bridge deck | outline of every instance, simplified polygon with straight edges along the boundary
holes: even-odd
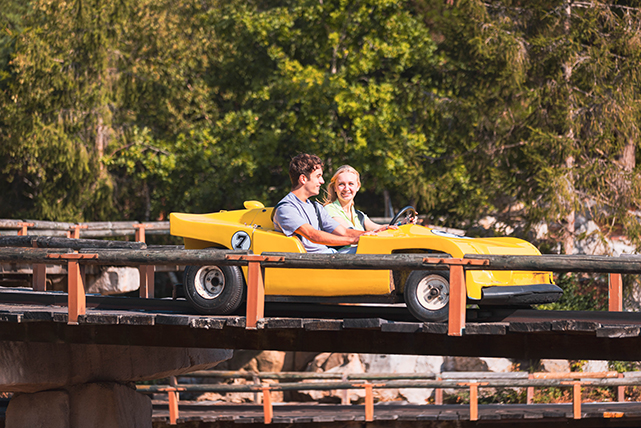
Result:
[[[87,314],[80,317],[78,325],[68,325],[64,293],[4,292],[0,293],[0,340],[54,342],[118,344],[131,345],[326,352],[384,353],[399,354],[502,357],[531,359],[540,358],[591,359],[641,361],[641,317],[636,313],[588,312],[564,312],[521,310],[470,311],[464,335],[457,337],[448,336],[446,324],[403,321],[401,308],[276,304],[267,306],[265,319],[260,322],[257,329],[246,329],[244,316],[203,316],[186,314],[186,302],[156,299],[121,298],[89,296]],[[285,318],[285,314],[306,317]]]
[[[549,404],[479,405],[479,421],[469,421],[469,407],[465,405],[417,405],[393,403],[375,404],[374,421],[367,426],[406,427],[415,427],[419,421],[422,426],[432,427],[471,426],[502,424],[510,424],[528,426],[554,426],[558,424],[563,426],[586,427],[600,426],[637,427],[641,425],[641,402],[627,402],[623,403],[583,403],[582,419],[577,420],[573,419],[572,404]],[[216,404],[209,402],[181,402],[178,425],[185,424],[191,427],[244,426],[251,424],[262,424],[264,420],[262,406],[247,404]],[[349,426],[350,422],[364,424],[364,405],[304,404],[275,405],[272,424],[289,424],[309,427],[320,424],[329,427]],[[154,401],[153,421],[155,427],[169,425],[169,416],[166,402]]]

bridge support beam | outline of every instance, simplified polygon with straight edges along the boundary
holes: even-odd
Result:
[[[105,345],[23,342],[5,342],[0,343],[0,391],[15,392],[7,409],[5,424],[6,428],[22,428],[44,426],[59,428],[85,428],[98,426],[112,428],[151,427],[151,402],[149,397],[137,392],[127,384],[131,382],[161,378],[212,367],[232,356],[232,350]]]

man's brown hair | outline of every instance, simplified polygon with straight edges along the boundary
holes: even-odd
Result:
[[[319,167],[323,168],[324,165],[322,161],[318,156],[310,154],[299,154],[292,159],[289,166],[289,175],[292,183],[292,187],[296,187],[298,185],[298,181],[301,174],[305,175],[309,179],[313,171]]]

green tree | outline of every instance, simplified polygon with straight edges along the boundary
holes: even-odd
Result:
[[[29,216],[53,220],[80,220],[108,213],[109,181],[101,169],[99,161],[111,123],[110,107],[113,103],[114,72],[117,55],[112,49],[112,40],[118,37],[118,21],[124,5],[98,1],[92,2],[30,2],[22,15],[23,30],[15,36],[14,50],[9,66],[9,76],[4,79],[1,105],[2,129],[0,152],[0,168],[3,202],[1,210],[4,216]]]

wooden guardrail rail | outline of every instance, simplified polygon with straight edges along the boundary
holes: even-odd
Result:
[[[448,325],[448,335],[461,336],[465,325],[465,306],[466,302],[465,269],[498,270],[530,270],[564,272],[608,272],[617,280],[611,281],[611,290],[615,285],[619,289],[610,293],[610,308],[621,304],[612,305],[612,299],[621,297],[621,273],[636,274],[641,273],[641,257],[569,256],[515,256],[467,255],[461,259],[411,254],[370,255],[266,253],[259,255],[235,251],[209,249],[205,250],[159,249],[117,249],[84,248],[75,253],[72,249],[30,248],[0,248],[0,262],[19,262],[37,264],[67,264],[69,275],[69,301],[79,302],[77,306],[69,306],[69,322],[76,323],[79,315],[84,314],[84,289],[79,271],[79,264],[91,264],[121,266],[190,265],[227,265],[248,266],[247,328],[255,328],[258,320],[264,317],[264,269],[270,267],[291,268],[344,269],[378,269],[441,270],[445,267],[450,270],[450,305]]]
[[[169,221],[138,222],[134,221],[96,222],[85,222],[79,223],[27,220],[0,219],[0,236],[28,236],[26,235],[84,238],[94,238],[117,237],[136,235],[136,241],[144,241],[145,233],[150,234],[168,235],[170,227]]]
[[[201,371],[183,375],[181,377],[253,378],[255,384],[178,384],[174,378],[171,385],[137,385],[138,391],[152,393],[167,393],[169,398],[170,423],[175,425],[179,415],[178,405],[180,392],[200,392],[233,393],[246,392],[262,394],[264,418],[265,424],[271,424],[273,416],[273,410],[271,396],[271,391],[296,391],[365,389],[365,421],[374,421],[374,404],[373,389],[395,389],[400,388],[469,389],[470,402],[469,407],[471,421],[478,421],[478,388],[512,387],[528,388],[526,404],[532,404],[529,388],[556,387],[572,387],[573,419],[581,419],[581,388],[585,386],[600,387],[618,387],[617,401],[624,401],[623,387],[641,385],[641,372],[618,373],[614,372],[589,373],[583,372],[561,373],[536,373],[516,372],[504,373],[482,372],[444,372],[437,376],[432,373],[422,374],[360,374],[274,373]],[[264,379],[281,380],[319,380],[314,382],[263,383]],[[338,378],[342,381],[327,381]]]

